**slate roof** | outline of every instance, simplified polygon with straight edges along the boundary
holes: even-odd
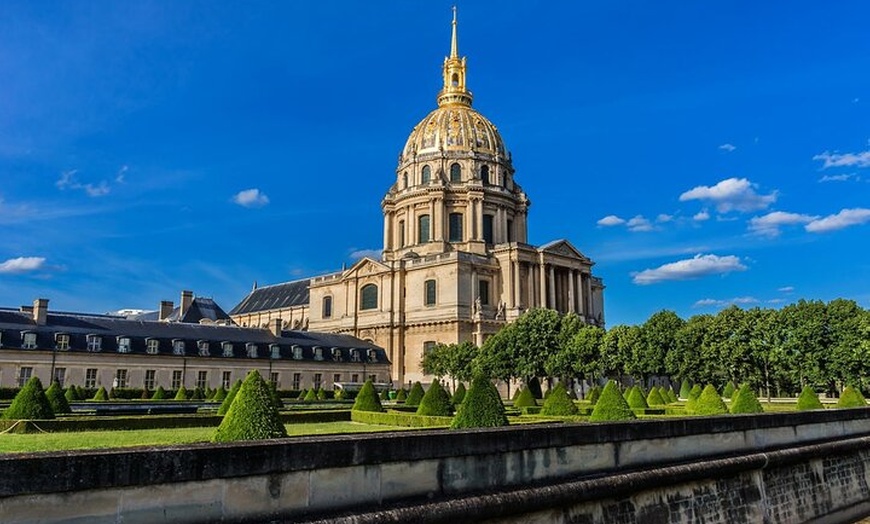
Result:
[[[185,342],[184,356],[202,358],[229,358],[223,355],[223,343],[232,344],[232,358],[253,358],[248,355],[249,344],[255,344],[258,358],[268,359],[273,345],[278,349],[277,359],[355,362],[354,350],[368,362],[388,363],[386,352],[382,348],[348,335],[294,331],[283,331],[279,338],[266,329],[194,323],[133,320],[114,316],[48,312],[46,325],[36,325],[30,313],[9,309],[0,309],[0,349],[22,349],[25,333],[36,333],[36,348],[31,351],[54,351],[57,333],[69,335],[70,345],[69,352],[87,352],[87,336],[94,335],[101,337],[101,354],[117,354],[120,338],[130,337],[130,350],[125,353],[146,355],[147,339],[158,339],[158,355],[173,355],[173,341],[180,340]],[[199,355],[199,341],[209,342],[209,356]],[[321,348],[322,359],[315,358],[317,347]]]
[[[221,320],[230,320],[230,316],[211,298],[195,297],[193,301],[183,317],[179,319],[181,309],[180,305],[174,308],[168,316],[166,320],[175,322],[198,323],[204,319],[214,322]],[[159,320],[159,311],[149,311],[136,315],[132,315],[126,318],[130,320],[155,321]]]
[[[236,315],[252,313],[260,311],[286,308],[307,305],[309,301],[309,290],[310,278],[261,287],[253,290],[237,305],[230,311],[229,315]]]

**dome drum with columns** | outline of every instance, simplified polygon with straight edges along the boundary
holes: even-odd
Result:
[[[413,128],[400,154],[395,179],[383,200],[383,254],[380,260],[365,258],[343,271],[310,279],[309,296],[302,312],[294,310],[295,316],[304,315],[310,330],[351,334],[385,348],[393,365],[392,378],[401,383],[417,380],[429,381],[419,366],[423,353],[435,344],[471,341],[479,345],[492,334],[530,308],[545,307],[579,314],[588,323],[603,326],[603,282],[590,271],[594,263],[564,239],[539,246],[528,245],[528,213],[531,202],[515,179],[511,158],[496,126],[472,107],[473,97],[466,84],[467,59],[459,57],[456,18],[454,10],[450,55],[443,62],[443,86],[437,97],[438,106]],[[245,320],[252,324],[284,313],[264,310]]]

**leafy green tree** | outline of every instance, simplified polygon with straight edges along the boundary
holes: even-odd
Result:
[[[807,301],[802,299],[796,303],[786,306],[780,310],[780,321],[787,332],[783,344],[789,366],[793,371],[795,385],[814,385],[829,388],[833,379],[830,358],[828,354],[829,338],[827,314],[825,304],[820,301]]]
[[[46,395],[41,382],[38,377],[34,376],[30,378],[16,395],[10,405],[3,413],[3,418],[14,420],[26,420],[53,419],[55,416],[50,402]]]
[[[428,416],[451,416],[453,413],[453,405],[449,394],[441,385],[439,380],[434,380],[426,392],[421,401],[416,412],[417,415]]]
[[[546,376],[545,366],[552,354],[559,351],[559,339],[561,327],[561,317],[555,310],[539,308],[528,311],[487,339],[481,349],[475,367],[479,372],[504,381],[522,377],[527,383],[534,377]]]
[[[674,348],[665,356],[665,365],[668,373],[682,378],[684,383],[688,383],[688,390],[680,389],[680,397],[687,398],[688,393],[691,389],[691,383],[696,383],[702,380],[709,380],[712,374],[710,367],[710,349],[707,345],[708,333],[713,320],[713,315],[693,315],[682,325],[674,335]]]
[[[357,395],[352,410],[358,411],[377,412],[383,412],[384,410],[381,404],[376,390],[371,380],[367,380]]]
[[[635,347],[641,343],[641,328],[637,326],[617,325],[608,330],[602,338],[601,355],[600,365],[605,376],[615,378],[620,382],[629,374],[632,364],[632,356],[635,351]]]
[[[636,419],[636,416],[625,400],[616,383],[611,379],[604,388],[596,404],[590,417],[590,421],[595,422],[612,421],[631,420]]]
[[[675,335],[685,322],[672,311],[662,310],[652,315],[641,327],[641,341],[633,348],[631,370],[634,376],[641,379],[643,384],[647,384],[649,377],[653,375],[665,375],[667,371],[665,364],[665,355],[676,349],[676,342]]]
[[[829,355],[834,384],[829,384],[828,389],[836,389],[845,383],[854,385],[860,389],[867,389],[867,378],[870,374],[870,352],[868,346],[861,343],[870,339],[870,332],[863,333],[868,316],[854,300],[836,299],[828,303],[826,307],[830,338],[830,351]]]
[[[482,427],[494,427],[508,425],[502,401],[497,390],[489,378],[479,375],[474,378],[463,402],[458,408],[457,413],[451,424],[451,429],[456,429]]]
[[[744,316],[744,322],[748,325],[750,350],[758,378],[758,385],[764,391],[769,403],[774,391],[781,391],[789,381],[787,377],[789,373],[784,365],[787,361],[783,344],[784,338],[784,331],[777,311],[769,309],[751,308]]]
[[[238,390],[232,403],[213,437],[213,441],[218,442],[280,438],[287,436],[286,430],[275,407],[268,384],[263,380],[258,371],[251,370]]]
[[[560,382],[554,387],[544,403],[541,410],[541,415],[550,416],[573,416],[579,413],[577,407],[571,399],[564,384]]]

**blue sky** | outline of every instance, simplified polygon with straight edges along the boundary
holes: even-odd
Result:
[[[435,106],[442,60],[449,50],[450,2],[17,2],[0,3],[0,302],[12,307],[48,296],[53,309],[95,311],[156,307],[160,299],[178,300],[181,288],[214,298],[228,311],[256,282],[269,284],[338,269],[362,251],[381,249],[382,233],[381,199],[393,180],[397,156],[413,126]],[[459,47],[469,61],[468,81],[478,109],[498,126],[513,156],[517,180],[531,197],[530,242],[537,244],[564,237],[597,262],[595,272],[605,279],[607,323],[638,323],[663,307],[685,316],[715,311],[729,303],[775,307],[795,300],[846,297],[870,307],[870,41],[865,24],[870,8],[865,2],[654,2],[467,2],[459,3]]]

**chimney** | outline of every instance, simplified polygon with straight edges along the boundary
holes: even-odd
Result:
[[[159,307],[159,315],[158,319],[162,321],[167,319],[171,314],[174,308],[174,303],[171,301],[161,301]]]
[[[192,291],[187,290],[183,290],[181,294],[180,311],[179,316],[179,320],[181,320],[187,312],[191,305],[194,299],[194,295]]]
[[[269,324],[269,328],[274,337],[282,337],[282,320],[279,318],[275,319],[272,319]]]
[[[37,325],[45,325],[47,321],[48,305],[49,299],[39,298],[33,301],[33,319]]]

